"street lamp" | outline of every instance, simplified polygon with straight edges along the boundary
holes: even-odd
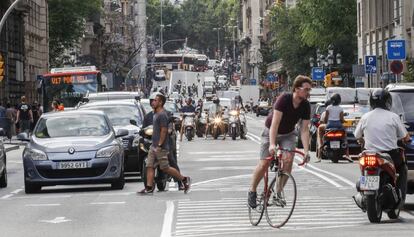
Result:
[[[218,53],[218,59],[220,59],[220,51],[221,53],[220,48],[220,38],[219,33],[222,28],[220,27],[216,27],[218,28],[213,28],[214,31],[217,31],[218,43],[218,51],[217,49]]]
[[[334,54],[334,47],[331,43],[328,47],[328,53],[326,56],[322,54],[320,49],[316,49],[316,66],[318,67],[322,67],[322,69],[327,68],[329,68],[329,73],[333,72],[332,71],[332,66],[336,65],[339,66],[342,62],[342,56],[340,53]],[[309,64],[311,68],[315,66],[315,58],[310,56],[309,60]]]

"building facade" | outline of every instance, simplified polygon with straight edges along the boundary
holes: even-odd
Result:
[[[414,2],[411,0],[358,0],[357,3],[358,28],[357,32],[358,36],[358,64],[362,65],[365,64],[365,56],[377,56],[377,72],[371,76],[362,78],[365,87],[376,87],[385,86],[386,84],[394,81],[395,77],[390,71],[389,66],[390,62],[387,58],[387,40],[396,39],[402,39],[406,41],[406,52],[407,58],[414,58],[414,40],[413,36],[414,26]],[[400,77],[398,80],[404,79]]]
[[[0,98],[4,103],[9,102],[16,105],[20,100],[20,96],[25,95],[30,103],[39,100],[36,79],[37,75],[47,72],[48,68],[48,19],[47,15],[48,9],[46,0],[23,0],[9,15],[0,35],[0,51],[5,59],[5,77],[0,83]],[[11,5],[12,1],[2,1],[0,4],[0,17],[2,17],[7,9]]]

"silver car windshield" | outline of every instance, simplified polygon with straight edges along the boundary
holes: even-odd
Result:
[[[102,116],[90,115],[84,115],[80,116],[74,116],[58,117],[42,118],[39,122],[33,134],[38,138],[49,138],[66,137],[89,136],[103,136],[109,134],[111,130],[108,125],[106,121]]]
[[[131,120],[135,120],[137,125],[141,125],[142,124],[142,120],[140,116],[139,117],[139,113],[138,109],[134,106],[125,106],[119,105],[115,106],[99,106],[89,107],[86,109],[90,109],[102,111],[107,115],[113,126],[122,126],[131,125]]]

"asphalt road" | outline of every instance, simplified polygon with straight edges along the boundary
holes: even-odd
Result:
[[[359,177],[357,164],[344,161],[337,164],[326,161],[319,163],[312,162],[305,168],[295,167],[293,173],[298,186],[298,201],[293,215],[289,222],[281,229],[272,229],[264,219],[258,226],[251,226],[248,217],[246,201],[251,175],[258,158],[260,133],[263,127],[264,117],[248,116],[249,140],[218,140],[197,138],[190,142],[183,140],[179,145],[179,163],[183,174],[191,176],[193,180],[192,190],[189,195],[177,190],[174,183],[170,184],[169,192],[157,192],[152,196],[140,196],[135,193],[144,187],[135,177],[131,177],[123,190],[111,190],[109,185],[60,186],[43,188],[40,193],[27,195],[23,190],[23,176],[21,156],[22,149],[8,152],[9,187],[0,190],[0,236],[100,236],[178,236],[182,237],[193,236],[353,236],[411,236],[414,231],[414,195],[408,196],[406,208],[398,220],[389,220],[384,212],[382,224],[370,224],[366,215],[354,203],[351,197],[355,194],[354,182]]]

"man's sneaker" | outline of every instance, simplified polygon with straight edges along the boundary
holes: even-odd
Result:
[[[253,207],[253,209],[257,207],[257,203],[256,201],[257,197],[257,193],[255,192],[253,192],[249,191],[248,194],[248,204],[252,209]]]
[[[184,193],[186,194],[190,191],[191,187],[191,178],[187,176],[188,177],[185,177],[183,181],[184,189]]]
[[[273,196],[273,202],[275,205],[283,207],[286,206],[286,201],[283,194],[281,193],[277,193],[277,194]]]
[[[153,188],[149,189],[145,188],[140,191],[136,193],[139,193],[137,194],[144,195],[153,195],[154,191],[154,190]]]

